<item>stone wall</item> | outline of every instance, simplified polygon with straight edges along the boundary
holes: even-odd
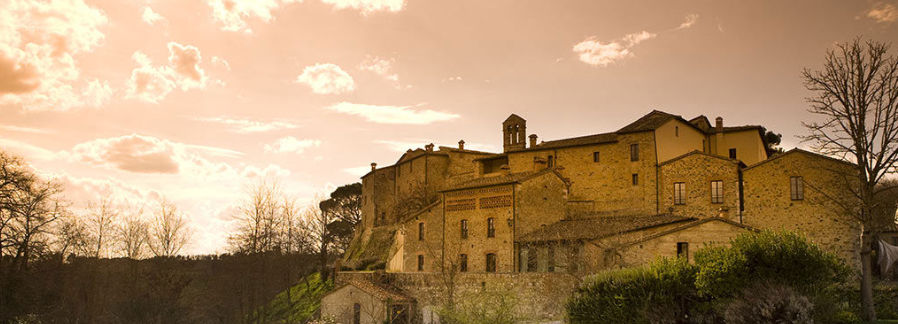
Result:
[[[792,151],[747,169],[743,172],[745,203],[744,223],[757,228],[778,230],[785,229],[802,233],[826,250],[835,253],[851,265],[859,269],[860,226],[857,222],[844,215],[832,198],[841,199],[851,197],[851,193],[841,190],[845,188],[841,174],[853,174],[850,165],[814,154],[801,151]],[[801,176],[804,181],[804,200],[791,200],[790,179],[794,176]]]
[[[333,317],[339,323],[353,323],[353,310],[354,304],[360,304],[360,323],[367,324],[380,324],[386,317],[386,304],[366,292],[351,285],[341,288],[337,285],[338,289],[324,295],[321,302],[321,315],[324,317]]]
[[[738,161],[712,156],[703,153],[695,152],[687,156],[661,164],[660,171],[659,200],[662,212],[667,213],[672,209],[674,215],[700,218],[717,217],[722,209],[729,210],[726,214],[727,218],[738,221],[739,207],[739,165]],[[723,181],[723,199],[721,203],[713,203],[711,199],[711,181],[719,181]],[[674,183],[685,183],[684,204],[675,204],[674,197]]]
[[[554,273],[539,273],[457,274],[453,280],[439,273],[405,273],[339,272],[335,279],[338,285],[342,282],[351,278],[358,280],[367,280],[391,286],[416,299],[419,312],[425,308],[437,309],[446,304],[449,293],[447,286],[454,287],[453,295],[457,303],[466,298],[478,298],[478,293],[484,290],[507,293],[517,298],[517,311],[536,321],[562,320],[564,316],[564,305],[576,289],[581,279],[571,275]]]
[[[442,259],[443,243],[443,204],[440,202],[411,217],[404,222],[400,231],[404,239],[403,254],[403,271],[408,272],[414,272],[418,271],[418,255],[424,255],[424,271],[432,272],[440,270],[440,263]],[[424,240],[419,240],[419,224],[423,224],[424,232]]]
[[[513,205],[514,185],[509,185],[496,186],[449,192],[444,194],[445,208],[445,238],[446,242],[445,251],[447,258],[458,258],[458,254],[466,254],[468,259],[468,272],[486,272],[486,253],[492,253],[497,255],[497,272],[510,272],[514,270],[513,255],[513,232],[507,220],[513,219]],[[461,236],[461,220],[467,220],[468,236],[465,240]],[[488,237],[488,221],[491,217],[495,230],[495,237]]]
[[[726,222],[715,220],[711,220],[694,226],[686,225],[680,230],[675,230],[664,235],[651,236],[646,239],[637,241],[618,250],[621,264],[628,267],[645,265],[659,258],[678,258],[678,243],[688,243],[688,249],[683,255],[693,261],[694,252],[709,245],[728,246],[731,240],[737,236],[748,231],[743,228]]]

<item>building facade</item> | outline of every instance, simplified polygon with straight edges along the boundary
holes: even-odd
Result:
[[[342,263],[348,271],[382,270],[387,273],[471,276],[509,275],[533,273],[580,275],[608,269],[641,265],[659,257],[691,257],[691,253],[706,244],[725,244],[742,232],[763,229],[785,229],[803,232],[808,238],[857,267],[860,227],[837,213],[837,208],[823,198],[841,197],[840,175],[851,172],[850,164],[797,149],[769,157],[761,126],[724,126],[722,117],[712,123],[703,115],[688,120],[662,111],[653,111],[615,131],[565,139],[539,142],[537,134],[527,134],[526,120],[513,114],[502,123],[503,153],[482,152],[465,149],[463,140],[457,148],[427,146],[423,149],[409,150],[393,165],[373,169],[363,177],[362,222]],[[413,296],[415,287],[404,287]]]

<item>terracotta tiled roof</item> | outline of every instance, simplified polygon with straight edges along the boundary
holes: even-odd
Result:
[[[409,150],[401,156],[399,160],[395,163],[397,164],[425,155],[429,155],[448,156],[448,153],[444,152],[437,151],[433,151],[429,152],[420,148],[413,150]]]
[[[618,130],[617,133],[629,133],[647,131],[656,129],[672,119],[682,119],[682,117],[656,110],[654,110],[626,126]],[[686,122],[688,125],[688,121],[682,120]]]
[[[576,146],[617,142],[617,133],[603,133],[601,134],[597,134],[551,141],[546,141],[539,144],[534,148],[529,148],[533,150],[547,149]]]
[[[638,240],[627,243],[621,246],[629,246],[645,242],[650,240],[656,238],[671,234],[677,232],[706,223],[714,221],[722,222],[733,226],[745,229],[751,231],[759,231],[756,229],[724,218],[716,217],[711,217],[700,220],[687,223],[685,225],[676,227],[671,229],[646,236]]]
[[[751,130],[756,130],[760,131],[762,127],[758,125],[744,125],[742,126],[733,126],[723,127],[722,130],[723,133],[731,132]],[[713,134],[718,132],[715,127],[712,126],[708,131],[708,132]]]
[[[701,155],[730,162],[738,165],[742,167],[746,166],[739,160],[706,153],[698,150],[694,150],[687,153],[673,158],[665,161],[659,164],[659,166],[667,165],[676,161],[684,159],[694,155]]]
[[[414,299],[395,288],[377,284],[366,280],[350,280],[345,283],[348,285],[352,285],[364,291],[378,299],[384,301],[389,300],[394,303],[407,303],[414,302]]]
[[[554,173],[564,180],[564,177],[557,173],[557,168],[547,168],[542,170],[513,173],[506,175],[481,177],[451,185],[443,191],[449,191],[475,188],[498,185],[516,183],[528,180],[544,174],[556,172]]]
[[[759,162],[747,167],[742,171],[747,171],[768,163],[775,160],[788,156],[794,153],[801,153],[820,158],[844,164],[851,166],[856,166],[856,164],[813,152],[811,152],[797,148],[794,148],[784,153],[775,155],[775,156]]]
[[[589,240],[601,238],[616,234],[629,232],[657,226],[685,222],[694,221],[694,218],[663,214],[650,216],[617,216],[562,220],[521,236],[516,241],[523,242],[558,241],[563,240]]]

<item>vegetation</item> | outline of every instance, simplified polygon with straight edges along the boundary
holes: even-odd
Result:
[[[766,232],[742,234],[732,242],[731,247],[709,247],[696,252],[694,265],[682,260],[661,259],[646,267],[618,270],[600,274],[588,279],[567,304],[567,316],[571,323],[724,323],[726,317],[744,317],[750,313],[761,317],[753,317],[756,323],[770,323],[833,322],[840,310],[848,310],[837,300],[844,295],[845,280],[850,274],[849,269],[833,255],[822,251],[799,235],[787,232]],[[770,293],[762,298],[756,294],[761,291]]]
[[[297,284],[285,290],[277,295],[268,305],[268,315],[267,319],[261,322],[270,323],[302,323],[312,317],[318,309],[320,305],[321,297],[332,288],[332,282],[328,281],[322,282],[319,273],[314,273],[305,277]]]

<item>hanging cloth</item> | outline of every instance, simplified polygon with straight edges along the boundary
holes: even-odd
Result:
[[[878,249],[877,250],[878,262],[880,266],[881,272],[883,275],[887,274],[892,265],[898,260],[898,247],[885,242],[879,239]]]

